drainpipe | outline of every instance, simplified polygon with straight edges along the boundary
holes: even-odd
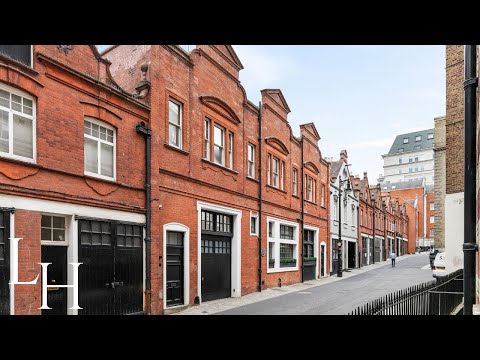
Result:
[[[146,201],[145,199],[146,215],[146,226],[145,249],[145,253],[146,261],[145,259],[146,273],[145,277],[146,309],[146,313],[149,314],[151,313],[151,241],[151,167],[151,129],[145,126],[145,122],[141,122],[136,125],[136,132],[145,136],[145,149],[146,153],[145,162],[146,170],[145,181]]]
[[[302,134],[301,139],[301,174],[302,178],[301,185],[301,238],[302,241],[300,242],[301,250],[301,281],[303,284],[304,280],[304,271],[303,258],[304,256],[303,251],[304,229],[304,174],[304,137]]]
[[[476,242],[476,140],[477,133],[476,124],[476,108],[477,104],[476,93],[476,89],[478,85],[478,80],[476,72],[477,62],[477,56],[476,45],[465,45],[465,79],[464,83],[465,99],[465,108],[464,112],[465,116],[464,131],[465,155],[464,172],[464,241],[463,247],[464,255],[464,315],[472,315],[475,298],[475,277],[476,273],[475,264],[476,252],[478,249]]]
[[[262,200],[262,138],[262,104],[260,100],[259,104],[258,123],[258,135],[259,133],[258,142],[259,146],[258,173],[259,184],[258,207],[258,222],[259,220],[258,229],[258,291],[261,292],[262,290],[262,241]],[[268,242],[267,244],[267,250],[268,248]]]
[[[356,206],[357,214],[357,249],[359,254],[358,259],[358,268],[362,267],[363,265],[362,249],[359,247],[361,235],[359,223],[360,219],[359,205]],[[363,246],[363,242],[362,240],[362,244]]]
[[[375,264],[375,224],[376,210],[376,206],[374,203],[373,210],[373,264]]]

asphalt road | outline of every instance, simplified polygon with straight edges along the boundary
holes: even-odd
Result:
[[[326,315],[335,314],[339,315],[346,314],[357,307],[394,291],[403,289],[413,285],[432,280],[432,271],[428,269],[420,269],[429,263],[428,253],[426,253],[397,262],[395,269],[389,265],[338,281],[270,299],[224,311],[216,314],[229,315],[285,315],[289,314],[304,315]]]

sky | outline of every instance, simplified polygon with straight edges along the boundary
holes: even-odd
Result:
[[[332,157],[337,161],[341,149],[346,149],[352,173],[362,176],[367,171],[370,184],[374,183],[383,170],[382,154],[388,153],[396,135],[434,127],[434,117],[445,115],[445,46],[383,46],[361,45],[349,46],[287,45],[233,45],[244,67],[240,72],[240,80],[246,91],[249,99],[257,105],[260,100],[260,90],[267,88],[280,88],[291,110],[288,119],[295,135],[299,136],[299,124],[313,122],[321,138],[319,145],[323,157]],[[191,51],[195,45],[180,45]]]

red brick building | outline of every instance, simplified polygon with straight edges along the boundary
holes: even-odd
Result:
[[[84,308],[77,313],[90,314],[117,314],[143,312],[144,306],[145,274],[144,270],[145,178],[145,137],[137,133],[136,127],[139,122],[149,123],[150,107],[119,87],[110,75],[108,61],[101,58],[95,46],[69,45],[1,45],[0,66],[0,314],[38,314],[43,313],[76,314],[78,310],[70,310],[73,299],[73,290],[54,286],[74,283],[74,268],[66,263],[81,262],[78,274],[80,301]],[[30,282],[41,273],[40,262],[49,262],[47,282],[51,287],[48,292],[48,304],[54,310],[39,310],[42,301],[41,276],[36,284],[9,285],[10,281]],[[22,238],[18,244],[18,258],[14,249],[16,244],[8,238]]]
[[[139,71],[131,71],[148,64],[148,79],[152,85],[150,93],[152,141],[152,282],[151,313],[162,313],[167,307],[181,306],[224,297],[237,297],[265,288],[326,276],[329,272],[329,185],[328,163],[322,158],[318,143],[320,137],[313,123],[301,125],[299,138],[295,136],[288,121],[289,107],[281,91],[277,89],[261,90],[261,105],[257,106],[249,101],[239,79],[239,71],[244,67],[231,46],[200,45],[188,53],[176,46],[157,46],[121,45],[107,49],[103,56],[112,62],[111,72],[117,83],[132,92],[141,80]]]

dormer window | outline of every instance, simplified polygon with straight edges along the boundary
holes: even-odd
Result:
[[[403,144],[408,144],[409,143],[409,139],[407,138],[403,138]]]
[[[0,54],[4,56],[8,57],[12,59],[29,67],[32,67],[32,45],[0,45]]]

